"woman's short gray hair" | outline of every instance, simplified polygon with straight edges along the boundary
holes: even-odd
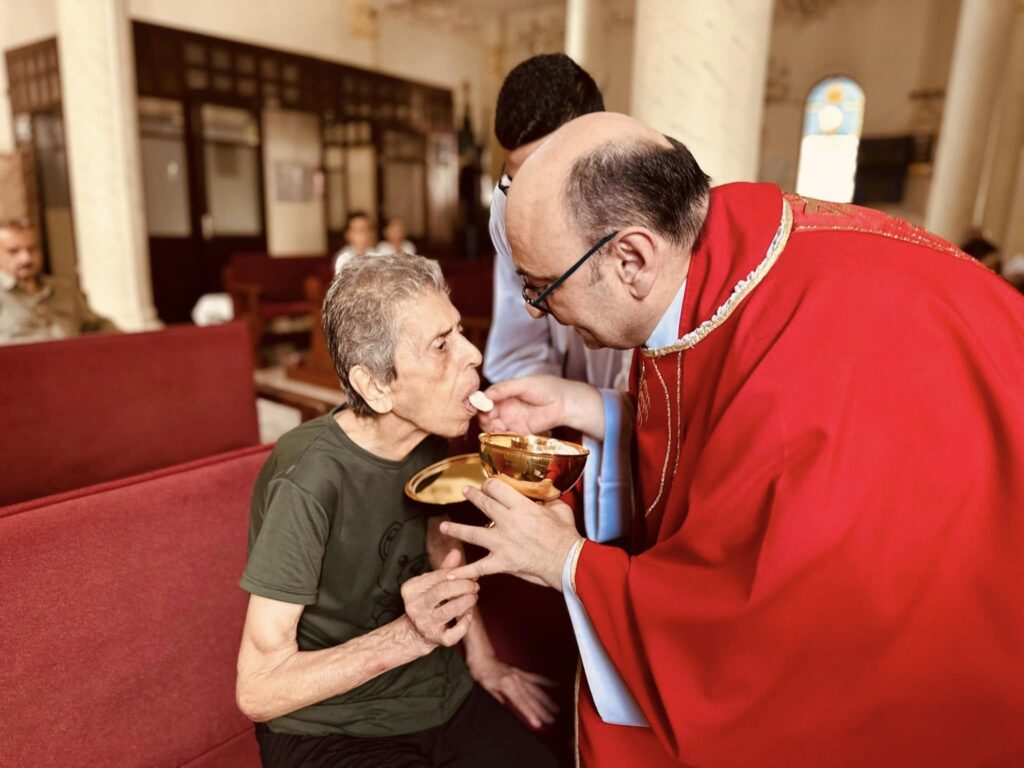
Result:
[[[353,387],[349,379],[349,373],[356,365],[365,367],[379,384],[388,384],[396,378],[395,353],[399,324],[399,310],[403,304],[418,294],[434,291],[447,295],[448,290],[438,263],[433,260],[400,252],[395,254],[367,256],[350,260],[335,278],[326,295],[322,315],[323,328],[331,357],[342,388],[354,413],[361,416],[371,416],[376,414]]]

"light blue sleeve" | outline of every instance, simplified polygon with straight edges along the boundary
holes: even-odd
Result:
[[[608,656],[596,634],[583,606],[573,587],[572,580],[573,565],[583,544],[582,539],[570,551],[563,568],[562,581],[563,592],[579,649],[588,684],[598,713],[605,723],[623,726],[649,727],[648,722]]]
[[[505,194],[495,187],[492,198],[489,227],[492,241],[496,252],[493,273],[493,304],[491,328],[488,337],[483,364],[484,375],[493,383],[528,375],[543,374],[561,375],[562,363],[560,356],[553,347],[546,318],[533,318],[527,310],[521,294],[522,281],[515,270],[504,227]]]
[[[600,542],[607,542],[628,534],[633,510],[633,491],[630,467],[630,451],[632,436],[633,410],[632,400],[627,393],[617,390],[605,389],[601,391],[604,409],[605,430],[604,439],[599,441],[584,436],[583,444],[591,453],[584,472],[583,486],[585,531],[588,538]]]

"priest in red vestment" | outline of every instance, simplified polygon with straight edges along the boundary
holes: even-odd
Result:
[[[633,448],[625,473],[635,489],[628,547],[609,546],[580,536],[561,502],[537,506],[497,479],[466,493],[495,523],[490,529],[446,524],[447,533],[491,551],[455,575],[508,572],[564,591],[581,649],[583,674],[578,694],[578,752],[583,766],[815,766],[1021,766],[1024,755],[1024,297],[966,255],[926,231],[867,209],[790,196],[767,184],[732,184],[713,189],[686,148],[619,114],[581,117],[562,128],[524,164],[508,199],[507,222],[513,256],[533,312],[546,311],[596,345],[635,349],[631,395],[620,411]],[[539,376],[495,385],[486,394],[497,403],[484,428],[538,432],[563,423],[599,441],[617,418],[607,396],[583,384]]]

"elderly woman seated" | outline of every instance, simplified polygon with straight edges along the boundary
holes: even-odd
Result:
[[[237,698],[241,710],[256,722],[263,765],[546,766],[556,763],[528,728],[494,699],[508,701],[534,726],[550,720],[552,704],[540,686],[546,681],[497,661],[475,608],[477,582],[444,578],[463,558],[457,544],[442,537],[408,506],[402,488],[413,474],[444,456],[447,438],[465,433],[476,411],[467,398],[478,389],[481,354],[462,335],[459,315],[450,302],[440,269],[434,261],[401,253],[351,261],[328,291],[323,314],[326,339],[348,403],[285,434],[263,467],[252,496],[248,563],[240,584],[251,595],[238,661]],[[466,662],[452,648],[464,642]]]

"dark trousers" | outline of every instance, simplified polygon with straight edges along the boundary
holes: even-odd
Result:
[[[344,735],[312,736],[272,733],[263,725],[257,725],[256,733],[264,768],[497,768],[557,768],[556,759],[529,729],[482,688],[475,685],[466,700],[449,721],[441,726],[401,736],[374,738],[363,738]]]

